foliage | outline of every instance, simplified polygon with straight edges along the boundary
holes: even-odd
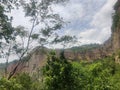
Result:
[[[32,77],[25,73],[17,75],[15,76],[17,77],[12,78],[9,80],[2,78],[0,80],[0,90],[119,90],[120,86],[120,76],[119,78],[120,72],[120,65],[115,63],[113,57],[109,57],[96,61],[90,63],[86,62],[71,62],[65,59],[63,52],[59,58],[58,58],[55,53],[56,52],[51,52],[49,56],[48,55],[48,60],[46,64],[42,69],[43,75],[41,76],[40,72],[33,75]]]
[[[85,62],[74,62],[64,61],[64,58],[59,58],[55,56],[55,53],[52,53],[49,57],[46,65],[43,69],[43,76],[44,90],[81,90],[79,89],[84,90],[119,90],[120,78],[119,79],[120,72],[119,70],[120,66],[119,64],[115,64],[114,59],[113,57],[109,57],[102,59],[98,61],[95,61],[91,63]],[[69,71],[65,70],[68,69],[69,69]],[[62,56],[64,55],[62,54],[61,54]],[[65,73],[66,72],[68,73]]]
[[[17,83],[16,79],[6,80],[8,79],[3,78],[1,79],[0,80],[0,90],[22,90],[22,85],[18,83]]]
[[[61,37],[59,37],[57,36],[53,41],[52,43],[54,44],[59,43],[63,46],[63,49],[68,48],[66,47],[70,44],[72,44],[73,47],[77,41],[77,38],[74,36],[65,35]],[[69,47],[71,47],[70,45]]]
[[[25,17],[29,17],[31,23],[31,27],[29,28],[28,32],[24,30],[27,29],[21,26],[16,27],[18,28],[14,28],[15,30],[14,35],[13,35],[15,39],[13,43],[8,45],[10,48],[8,49],[6,63],[6,69],[8,64],[9,58],[9,56],[13,55],[9,52],[11,51],[15,51],[15,53],[14,54],[18,56],[18,63],[10,73],[8,77],[9,80],[15,73],[17,69],[20,64],[23,57],[24,57],[31,52],[31,51],[35,46],[36,45],[32,42],[35,42],[37,46],[38,45],[42,46],[47,45],[51,45],[54,40],[57,37],[55,36],[60,36],[57,32],[57,30],[59,30],[64,27],[63,26],[65,23],[63,19],[59,14],[55,13],[53,13],[52,6],[53,5],[57,4],[61,4],[69,0],[29,0],[28,2],[25,0],[16,0],[16,2],[14,3],[13,1],[14,0],[8,0],[10,1],[6,1],[6,3],[10,3],[10,7],[14,7],[12,5],[13,2],[15,5],[17,5],[15,3],[18,3],[18,5],[17,6],[23,8],[23,9],[25,13]],[[65,40],[66,41],[71,39],[69,35],[69,39]],[[4,3],[3,1],[2,3]],[[19,40],[20,39],[22,40]],[[17,41],[18,40],[20,41]],[[7,70],[6,71],[7,73]]]
[[[111,86],[110,79],[112,75],[113,66],[112,65],[113,63],[110,64],[110,65],[106,64],[110,61],[108,60],[102,60],[102,61],[91,63],[87,63],[81,62],[79,63],[75,62],[74,61],[73,66],[75,69],[76,70],[72,71],[76,73],[75,77],[76,76],[78,81],[77,81],[79,84],[76,90],[79,90],[79,88],[82,90],[107,90],[111,89]]]
[[[44,66],[43,71],[44,78],[43,79],[45,80],[43,80],[45,84],[45,90],[73,90],[73,89],[75,90],[75,86],[76,82],[75,84],[74,74],[72,72],[72,68],[73,70],[71,63],[69,62],[65,59],[63,54],[61,54],[60,58],[56,57],[54,52],[51,52],[50,57],[49,55],[48,60],[46,66]]]
[[[102,60],[97,61],[92,63],[80,62],[74,62],[64,61],[64,59],[59,58],[55,56],[55,53],[51,53],[53,54],[49,56],[46,66],[43,69],[43,82],[45,86],[44,90],[81,90],[112,90],[116,88],[119,88],[118,84],[119,85],[120,81],[116,81],[119,80],[118,78],[120,71],[117,71],[117,68],[120,68],[120,66],[119,64],[116,68],[116,65],[114,61],[114,58],[111,57],[105,58]],[[117,85],[114,84],[115,81],[117,84]]]
[[[8,80],[5,78],[1,78],[0,81],[0,90],[41,90],[41,88],[40,86],[39,88],[40,84],[37,80],[37,82],[32,80],[32,76],[31,78],[27,73],[23,73],[16,76],[17,77],[12,78],[9,80]]]
[[[13,32],[13,28],[11,24],[10,20],[7,15],[4,14],[5,10],[4,12],[4,7],[0,5],[0,39],[5,39],[7,42],[8,43],[10,38],[11,39],[12,39],[11,35]]]
[[[22,85],[23,89],[24,90],[30,90],[31,88],[32,82],[31,78],[28,74],[24,73],[22,74],[21,74],[16,77],[16,81],[20,84]],[[28,82],[29,82],[29,83],[28,84]]]

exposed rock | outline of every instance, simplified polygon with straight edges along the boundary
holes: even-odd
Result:
[[[115,52],[120,49],[120,0],[118,0],[114,7],[115,11],[115,15],[113,17],[113,24],[112,28],[113,26],[112,31],[112,37],[111,35],[112,43],[111,41],[112,45],[112,48],[114,52]]]
[[[26,58],[23,60],[22,61],[20,65],[18,67],[16,73],[22,72],[26,72],[32,74],[34,74],[38,69],[39,71],[39,67],[40,69],[44,64],[45,66],[46,58],[46,51],[47,51],[45,47],[43,51],[43,49],[40,48],[42,47],[37,47],[33,50],[32,51],[30,55],[30,58]],[[8,70],[9,72],[13,70],[14,68],[18,63],[18,61],[11,63],[8,68]]]

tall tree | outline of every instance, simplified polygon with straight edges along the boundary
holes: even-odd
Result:
[[[59,58],[56,56],[54,50],[53,53],[52,51],[48,57],[48,60],[46,65],[44,66],[43,71],[43,76],[44,76],[43,80],[45,83],[45,88],[43,89],[48,90],[77,90],[76,88],[76,84],[75,79],[73,73],[72,69],[73,70],[72,64],[67,60],[66,59],[64,56],[64,55],[63,51],[60,56],[60,58]]]
[[[16,3],[15,2],[14,0],[14,2],[10,0],[0,0],[0,57],[2,58],[6,58],[6,67],[7,65],[8,61],[10,53],[9,53],[11,50],[11,46],[12,42],[16,39],[15,38],[13,34],[14,32],[14,28],[13,28],[11,23],[12,21],[12,17],[9,18],[6,14],[6,13],[10,12],[13,6],[11,5]],[[5,72],[7,72],[7,68],[5,70]]]
[[[24,42],[25,44],[24,40],[27,36],[27,31],[24,30],[24,27],[20,26],[19,26],[15,28],[14,27],[14,31],[11,35],[12,39],[13,37],[14,39],[9,40],[9,43],[3,43],[2,41],[1,48],[0,49],[2,53],[1,54],[1,58],[4,60],[6,60],[5,74],[6,78],[8,74],[7,68],[8,68],[9,59],[13,56],[15,56],[17,58],[18,57],[19,58],[24,49]]]
[[[64,21],[59,15],[59,14],[54,13],[51,8],[53,6],[51,5],[62,3],[68,0],[48,0],[50,1],[46,0],[31,0],[28,2],[27,2],[23,0],[22,2],[20,1],[21,6],[24,8],[25,14],[26,17],[30,17],[31,24],[31,28],[28,30],[29,32],[27,39],[25,42],[26,42],[25,47],[20,54],[17,65],[15,67],[10,73],[8,79],[10,79],[15,73],[17,69],[21,63],[23,57],[30,53],[30,48],[32,44],[31,42],[34,40],[38,40],[40,45],[42,46],[48,44],[49,44],[55,40],[55,38],[59,36],[58,32],[57,34],[56,32],[62,28],[65,22]],[[34,33],[35,30],[39,31],[39,33]]]

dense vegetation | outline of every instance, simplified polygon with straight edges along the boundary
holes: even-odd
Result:
[[[120,65],[115,63],[114,59],[113,57],[109,57],[90,63],[82,61],[78,62],[72,62],[68,60],[67,61],[62,53],[60,57],[56,57],[55,52],[51,52],[48,57],[47,63],[46,64],[42,69],[40,72],[42,73],[42,75],[37,73],[32,76],[29,76],[29,74],[25,73],[17,75],[17,76],[12,78],[9,80],[2,78],[0,80],[0,90],[119,90],[120,86]],[[34,77],[39,76],[39,78],[37,78]]]

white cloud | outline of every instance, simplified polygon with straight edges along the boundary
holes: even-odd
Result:
[[[96,35],[97,30],[93,29],[89,29],[91,30],[86,30],[80,33],[80,36],[88,39],[91,37],[95,37]]]
[[[83,39],[78,40],[81,42],[80,45],[89,44],[91,44],[92,42],[92,44],[96,43],[100,44],[102,43],[96,40]]]
[[[82,37],[82,39],[85,39],[90,42],[94,41],[93,40],[97,42],[103,42],[108,38],[110,37],[111,31],[110,26],[111,28],[112,21],[111,17],[113,12],[113,7],[114,3],[118,0],[109,0],[105,1],[101,0],[97,1],[99,0],[69,0],[72,2],[69,2],[66,6],[58,5],[54,5],[53,7],[54,11],[55,11],[61,15],[62,16],[63,16],[66,21],[70,21],[72,24],[68,25],[66,29],[65,28],[64,33],[70,35],[74,35]],[[13,17],[14,15],[14,20],[13,22],[14,26],[21,25],[28,27],[30,27],[29,20],[28,18],[26,19],[22,10],[18,11],[16,10],[12,12]],[[84,40],[83,40],[84,42],[82,43],[87,42]],[[83,31],[84,29],[86,31]],[[89,26],[91,27],[86,27]],[[83,30],[81,30],[82,28]],[[80,22],[77,22],[78,21]]]
[[[30,19],[31,18],[25,17],[25,13],[24,13],[22,8],[18,9],[16,9],[11,11],[11,13],[8,13],[8,15],[13,17],[13,22],[12,23],[14,27],[18,26],[19,25],[26,27],[30,27],[31,26]]]
[[[65,30],[64,31],[59,33],[62,34],[64,33],[68,35],[75,35],[82,38],[79,39],[81,45],[85,44],[94,43],[102,43],[109,38],[111,34],[112,14],[114,12],[113,10],[113,6],[117,0],[70,0],[70,1],[66,6],[58,5],[54,5],[53,8],[55,12],[60,14],[66,21],[70,21],[71,22],[70,25],[66,26],[66,28],[61,31]],[[22,25],[29,28],[31,27],[31,25],[29,21],[29,18],[25,18],[24,15],[24,13],[22,9],[18,10],[14,10],[10,15],[12,15],[14,17],[13,24],[15,26]],[[55,45],[54,48],[63,47],[60,45]],[[13,56],[14,58],[16,57],[14,56]],[[2,62],[1,60],[0,62]]]
[[[113,6],[115,4],[116,0],[108,0],[106,4],[100,9],[101,10],[97,12],[94,17],[92,23],[91,21],[91,25],[95,27],[100,28],[107,27],[105,26],[111,25],[111,18],[113,11],[114,13]]]
[[[82,43],[83,44],[87,43],[85,44],[93,43],[101,43],[101,44],[105,41],[110,37],[111,33],[110,27],[104,27],[106,28],[102,28],[101,30],[96,29],[92,29],[86,30],[82,32],[80,32],[79,37],[83,37],[80,39]]]
[[[52,8],[54,9],[52,10],[58,13],[67,21],[73,21],[74,19],[74,21],[78,19],[79,17],[79,19],[83,17],[84,15],[84,10],[81,3],[73,2],[69,2],[66,6],[58,5],[54,5]]]
[[[102,43],[108,39],[111,35],[111,31],[112,17],[111,19],[112,15],[113,11],[114,13],[113,6],[115,4],[116,0],[108,0],[104,6],[98,11],[96,13],[93,17],[93,19],[90,23],[90,24],[92,27],[93,28],[88,28],[87,30],[80,32],[79,36],[83,38],[81,40],[82,44],[88,43],[86,44],[91,43],[96,43],[94,42],[98,43]]]

